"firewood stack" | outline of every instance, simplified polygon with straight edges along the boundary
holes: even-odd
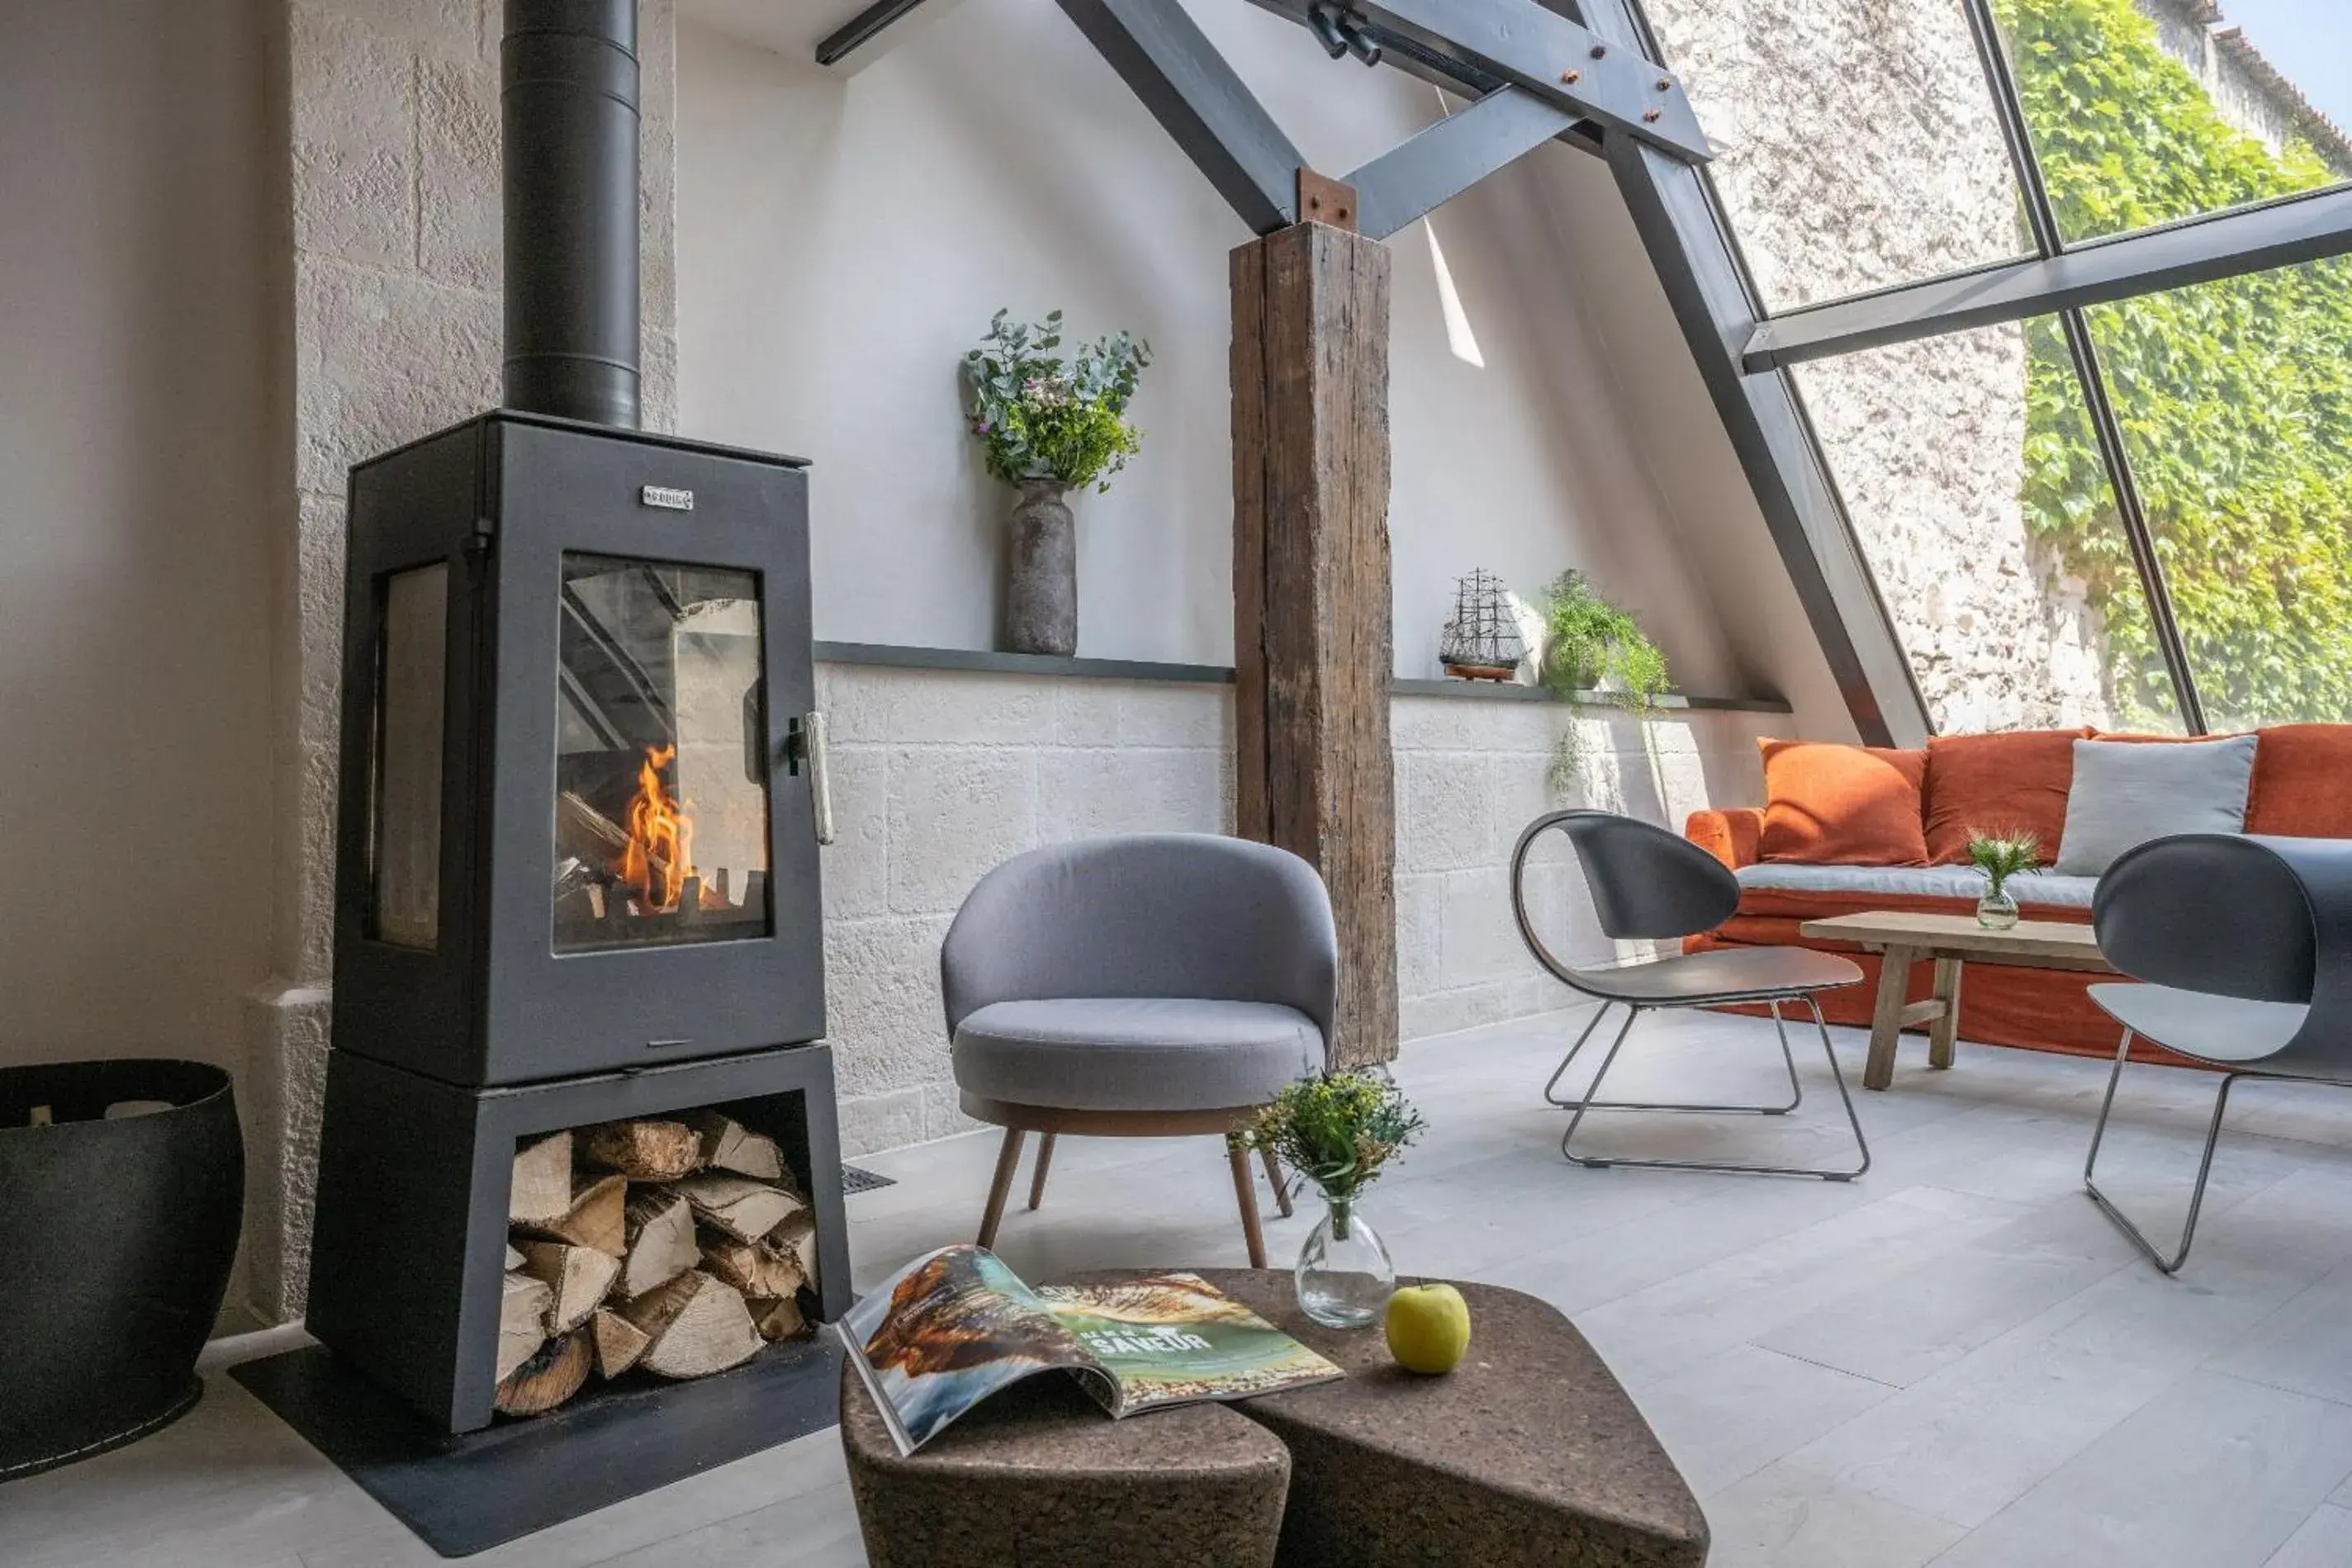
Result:
[[[556,1134],[520,1147],[514,1158],[494,1405],[507,1416],[541,1415],[571,1398],[593,1376],[614,1379],[635,1366],[667,1378],[698,1378],[742,1364],[769,1343],[812,1333],[800,1297],[814,1284],[816,1251],[812,1212],[775,1141],[713,1111],[605,1124]]]

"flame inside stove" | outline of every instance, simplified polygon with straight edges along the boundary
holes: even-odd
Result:
[[[613,870],[630,892],[639,913],[667,913],[677,908],[688,880],[695,875],[691,856],[694,822],[681,798],[669,791],[661,773],[677,757],[676,746],[647,747],[639,772],[637,791],[629,803],[626,823],[627,840]]]

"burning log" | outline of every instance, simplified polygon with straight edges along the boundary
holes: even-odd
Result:
[[[739,1291],[710,1275],[695,1269],[649,1294],[622,1305],[620,1314],[651,1340],[638,1363],[647,1371],[670,1378],[693,1378],[727,1370],[750,1359],[765,1343]]]
[[[572,1397],[587,1380],[594,1356],[587,1331],[582,1330],[548,1341],[532,1355],[500,1380],[492,1398],[494,1409],[512,1416],[536,1416],[551,1410]]]
[[[583,1157],[586,1165],[643,1182],[667,1182],[690,1174],[702,1165],[702,1140],[694,1128],[681,1121],[639,1119],[602,1124],[585,1131]]]
[[[627,831],[574,790],[559,791],[557,805],[558,841],[564,851],[597,864],[616,864],[625,853],[629,841]]]

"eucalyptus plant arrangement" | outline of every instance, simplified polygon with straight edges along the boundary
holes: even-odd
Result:
[[[1304,1174],[1334,1206],[1346,1206],[1423,1131],[1425,1124],[1393,1084],[1370,1073],[1343,1070],[1288,1084],[1239,1136],[1249,1150],[1273,1153],[1281,1162]]]
[[[1581,572],[1569,569],[1553,580],[1546,591],[1543,609],[1544,638],[1540,673],[1545,683],[1564,698],[1596,686],[1627,712],[1641,718],[1661,712],[1658,700],[1670,687],[1666,659],[1632,614],[1600,593]],[[1555,750],[1549,778],[1554,788],[1564,790],[1574,780],[1579,766],[1571,735],[1563,734]]]
[[[971,396],[971,428],[982,444],[988,472],[1008,484],[1050,483],[1065,488],[1107,490],[1109,479],[1139,450],[1142,434],[1125,415],[1144,369],[1152,361],[1149,343],[1122,329],[1077,349],[1066,360],[1055,351],[1063,346],[1063,311],[1055,308],[1038,323],[1018,323],[1000,308],[981,345],[966,353],[962,364]]]

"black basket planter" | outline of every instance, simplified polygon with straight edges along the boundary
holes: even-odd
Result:
[[[124,1060],[0,1068],[0,1482],[104,1451],[161,1428],[193,1406],[202,1392],[194,1367],[221,1306],[240,1230],[244,1157],[229,1075],[215,1066],[172,1060]],[[171,1108],[107,1121],[107,1107],[124,1102],[165,1102]],[[52,1125],[29,1125],[37,1107],[47,1107]]]

